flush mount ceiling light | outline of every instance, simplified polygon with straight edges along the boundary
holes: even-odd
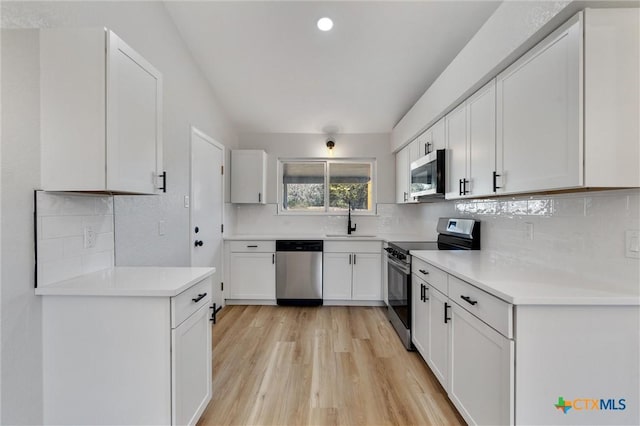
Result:
[[[318,29],[325,32],[331,30],[333,26],[333,21],[329,18],[327,17],[323,17],[318,20],[317,25]]]
[[[330,150],[332,150],[335,146],[335,142],[331,139],[329,139],[326,143],[327,148]]]

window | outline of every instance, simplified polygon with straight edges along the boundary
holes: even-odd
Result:
[[[358,212],[366,214],[374,212],[374,193],[373,176],[374,160],[280,160],[280,212],[287,213],[346,213],[350,203],[353,212]]]

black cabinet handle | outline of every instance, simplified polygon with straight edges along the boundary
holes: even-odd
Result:
[[[468,303],[472,305],[476,305],[478,302],[475,300],[473,300],[468,296],[461,295],[461,299],[462,299]]]
[[[407,202],[408,200],[408,193],[406,192],[404,192],[404,202]]]
[[[353,254],[353,263],[355,266],[356,262],[356,254]]]
[[[272,264],[275,264],[275,254],[272,254]]]
[[[419,273],[420,272],[425,275],[428,275],[429,273],[429,272],[423,269],[419,269]]]
[[[192,301],[196,303],[203,299],[205,296],[206,298],[207,293],[205,292],[206,293],[198,294],[198,297],[192,299]]]
[[[495,171],[493,171],[493,192],[497,192],[497,188],[498,189],[502,188],[499,186],[497,186],[497,177],[498,177],[502,176]]]
[[[163,193],[166,193],[166,189],[167,185],[166,181],[167,176],[166,171],[162,171],[164,172],[158,176],[161,177],[163,181],[162,187],[157,188],[160,190],[162,190]]]
[[[259,191],[258,196],[258,201],[260,204],[261,200],[261,194]]]
[[[195,247],[199,247],[203,246],[203,241],[199,240],[196,240],[194,244]]]
[[[352,256],[353,255],[349,254],[349,263],[351,266],[352,262]]]
[[[444,322],[445,324],[448,323],[448,320],[452,319],[448,317],[448,309],[450,308],[450,304],[449,306],[448,303],[445,302],[444,305]]]
[[[427,292],[429,288],[425,284],[424,289],[424,300],[422,300],[426,303],[429,299],[428,295],[427,297]]]
[[[259,246],[257,245],[248,245],[245,247],[250,248],[256,248]]]
[[[463,188],[462,195],[465,195],[469,193],[470,191],[467,190],[467,183],[471,182],[470,181],[466,179],[463,179]]]
[[[459,195],[462,196],[463,194],[462,184],[463,185],[462,179],[459,179]]]

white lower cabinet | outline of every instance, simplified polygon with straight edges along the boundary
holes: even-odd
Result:
[[[209,319],[209,306],[203,306],[195,313],[172,331],[172,380],[175,398],[172,399],[172,423],[176,425],[188,425],[195,424],[211,398],[212,391],[211,335]]]
[[[412,342],[418,351],[425,360],[428,356],[429,342],[429,330],[428,326],[429,322],[429,296],[430,290],[425,281],[414,275],[412,278],[412,304],[411,308],[412,315],[411,319],[412,329]]]
[[[228,247],[228,289],[225,296],[228,303],[248,303],[275,302],[276,295],[275,284],[276,269],[275,264],[275,241],[231,241]]]
[[[429,342],[427,363],[444,388],[447,389],[449,370],[448,362],[449,356],[449,319],[444,320],[449,313],[449,302],[447,296],[431,286],[429,290],[429,317],[428,328]]]
[[[449,310],[451,316],[450,329],[449,380],[448,393],[450,398],[468,424],[501,425],[513,423],[513,393],[514,343],[453,302]]]
[[[324,245],[323,264],[323,300],[329,304],[336,303],[348,304],[358,302],[365,304],[382,304],[383,299],[382,288],[382,269],[381,242],[346,242],[326,241]]]
[[[42,297],[43,313],[43,424],[124,424],[195,425],[212,397],[212,351],[211,326],[208,317],[212,279],[207,277],[176,296],[81,295],[51,295]]]

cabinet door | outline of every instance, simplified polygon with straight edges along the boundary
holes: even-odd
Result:
[[[496,107],[495,86],[495,80],[493,80],[477,92],[467,101],[468,119],[468,183],[469,196],[479,196],[493,194],[493,173],[496,169],[496,140],[495,133],[496,120],[495,111]]]
[[[352,290],[351,286],[352,280],[352,253],[327,253],[325,252],[323,256],[323,299],[328,300],[351,300],[352,296]]]
[[[409,145],[409,169],[412,162],[416,161],[423,155],[422,150],[424,144],[424,140],[426,136],[424,133],[419,136],[412,142]]]
[[[382,263],[380,254],[364,253],[353,253],[352,296],[353,300],[371,300],[380,301],[383,299],[382,294],[382,284],[381,277]]]
[[[261,150],[233,150],[231,160],[231,203],[238,203],[261,204],[266,204],[266,196],[265,192],[266,184],[266,153]]]
[[[457,108],[445,117],[446,132],[447,136],[446,195],[446,199],[453,199],[462,198],[463,194],[460,193],[462,186],[461,181],[467,178],[466,154],[467,150],[467,132],[466,105],[462,104]]]
[[[429,336],[429,286],[421,279],[414,275],[412,278],[412,320],[411,325],[412,341],[419,352],[425,360],[428,358]]]
[[[452,302],[451,315],[452,315],[450,341],[450,373],[448,393],[452,401],[469,424],[513,424],[514,420],[513,404],[514,400],[513,390],[514,386],[513,342],[502,335],[456,304]]]
[[[212,393],[212,361],[211,328],[208,317],[208,305],[201,308],[176,328],[171,331],[172,341],[172,425],[195,425],[197,421],[211,399]]]
[[[409,196],[410,170],[409,157],[409,145],[396,153],[396,203],[404,203],[408,202]]]
[[[445,117],[443,117],[431,127],[431,140],[432,146],[428,147],[428,151],[431,152],[440,149],[445,149],[446,147]]]
[[[574,22],[569,27],[565,25],[553,33],[497,77],[497,148],[498,172],[501,176],[499,193],[510,193],[569,188],[581,186],[583,182],[582,91],[582,42],[580,22]]]
[[[158,191],[158,176],[162,167],[162,75],[143,58],[113,33],[108,32],[107,65],[107,168],[106,185],[107,189],[120,191],[152,194]]]
[[[240,253],[232,252],[230,256],[230,281],[229,298],[234,299],[244,299],[271,300],[275,299],[275,264],[274,253]]]
[[[448,365],[449,341],[450,303],[447,297],[431,286],[429,289],[429,308],[428,335],[429,341],[427,362],[443,387],[448,390]]]

